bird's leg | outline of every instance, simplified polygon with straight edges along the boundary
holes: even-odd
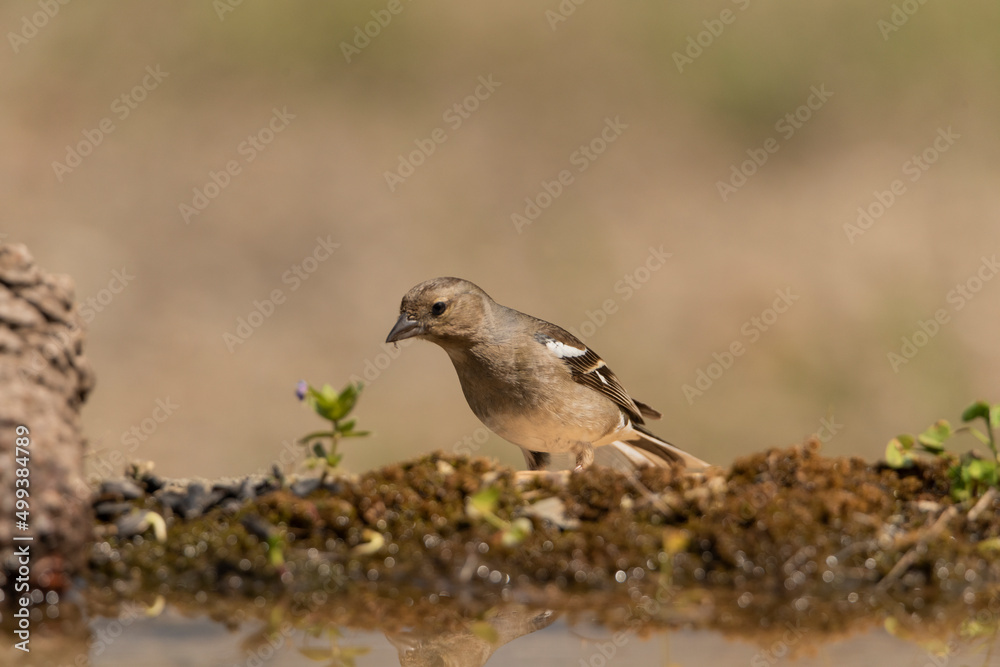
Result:
[[[545,478],[549,479],[558,480],[563,479],[565,475],[565,471],[550,471],[545,469],[551,459],[551,455],[546,452],[539,452],[526,449],[522,449],[528,469],[514,472],[515,483],[521,485],[527,484],[533,480]]]
[[[547,452],[532,451],[527,449],[522,449],[522,452],[529,470],[542,470],[549,464],[551,457]]]
[[[513,473],[513,477],[514,483],[518,486],[525,486],[535,481],[542,480],[548,480],[560,486],[564,486],[569,479],[570,471],[564,470],[518,470]]]
[[[595,459],[594,449],[590,443],[578,442],[574,447],[574,451],[576,459],[576,465],[573,472],[579,472],[591,466]]]

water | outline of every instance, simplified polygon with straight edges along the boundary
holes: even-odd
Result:
[[[3,665],[87,666],[103,667],[134,666],[293,667],[298,665],[441,667],[562,665],[576,667],[604,667],[614,665],[690,665],[811,666],[852,665],[923,667],[1000,665],[994,612],[981,609],[977,617],[954,617],[929,620],[903,619],[858,610],[848,631],[831,632],[819,627],[830,622],[809,614],[776,624],[762,616],[759,624],[772,626],[755,632],[748,625],[728,623],[730,631],[715,629],[730,612],[701,606],[664,612],[672,627],[615,628],[595,621],[597,613],[583,609],[554,612],[517,604],[500,604],[473,618],[463,618],[453,601],[440,601],[441,614],[426,616],[421,628],[413,625],[410,615],[367,617],[367,611],[350,608],[348,599],[296,614],[282,604],[205,597],[178,605],[121,603],[113,615],[87,618],[76,604],[49,608],[41,615],[58,617],[33,620],[32,653],[11,650],[9,641],[0,652]],[[353,627],[337,624],[331,618],[368,619]]]

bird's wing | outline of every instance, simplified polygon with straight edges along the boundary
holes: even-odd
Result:
[[[567,364],[574,380],[595,390],[612,400],[637,424],[643,424],[643,415],[652,417],[660,414],[647,406],[638,403],[631,398],[616,376],[600,357],[572,334],[554,325],[543,323],[549,325],[534,336],[536,340],[547,347],[549,351]]]

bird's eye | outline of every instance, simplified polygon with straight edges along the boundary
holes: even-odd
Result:
[[[447,306],[446,302],[438,301],[432,305],[431,311],[434,316],[440,316],[445,311]]]

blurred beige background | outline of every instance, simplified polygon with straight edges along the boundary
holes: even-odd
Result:
[[[720,464],[753,450],[823,435],[828,453],[879,457],[890,436],[957,415],[974,398],[998,399],[1000,285],[988,260],[1000,251],[998,6],[987,4],[860,2],[560,3],[321,2],[4,2],[0,121],[0,233],[27,244],[45,269],[73,276],[90,323],[89,350],[99,384],[84,412],[93,472],[119,468],[124,457],[155,460],[163,474],[212,476],[256,471],[301,453],[290,441],[322,424],[292,396],[297,379],[340,386],[353,375],[370,377],[356,413],[375,437],[347,443],[345,467],[359,470],[470,440],[484,453],[521,466],[518,450],[478,429],[445,354],[424,342],[403,347],[390,358],[383,343],[406,289],[438,274],[470,278],[503,303],[584,333],[635,395],[666,413],[656,432]],[[893,368],[887,353],[902,354],[904,336],[914,344],[912,359]],[[734,345],[742,351],[726,369],[710,365]],[[237,344],[239,317],[259,325]],[[860,206],[874,215],[857,228]]]

